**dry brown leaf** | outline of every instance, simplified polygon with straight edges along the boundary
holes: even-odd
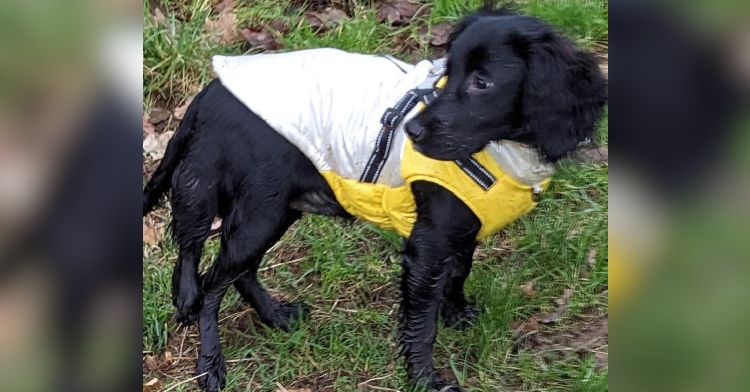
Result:
[[[437,25],[431,27],[431,35],[430,44],[434,46],[443,46],[447,44],[449,40],[451,32],[453,28],[452,23],[444,22]]]
[[[588,252],[586,258],[586,260],[588,264],[592,269],[596,266],[597,260],[596,261],[597,252],[596,248],[591,248]]]
[[[530,298],[534,296],[535,292],[534,282],[535,281],[531,280],[525,284],[521,286],[520,287],[524,295]]]
[[[414,17],[423,15],[427,9],[423,4],[406,0],[390,0],[378,3],[376,18],[379,23],[387,22],[392,25],[401,25],[409,21]]]
[[[236,26],[237,24],[237,16],[232,12],[226,12],[214,17],[207,18],[205,24],[205,28],[209,35],[209,40],[214,43],[230,44],[239,41],[242,37],[239,30]]]
[[[156,378],[154,378],[149,381],[143,384],[143,388],[142,391],[145,392],[156,392],[161,390],[162,388],[162,382]]]
[[[169,351],[165,351],[163,355],[163,359],[166,364],[171,365],[173,360],[173,356],[171,352]]]
[[[224,13],[225,12],[230,11],[234,8],[235,2],[234,0],[223,0],[215,6],[213,8],[214,12],[218,14]]]
[[[156,129],[154,125],[149,122],[149,116],[145,115],[143,115],[143,136],[144,140],[146,138],[150,135],[152,135],[156,134]]]
[[[564,291],[562,296],[554,301],[558,306],[553,312],[549,313],[544,313],[537,316],[538,320],[542,323],[547,324],[554,323],[560,320],[563,315],[567,312],[568,308],[568,303],[573,294],[573,288],[568,288],[564,290]]]
[[[158,246],[164,236],[164,226],[150,225],[144,222],[143,227],[143,237],[142,242],[152,246]],[[146,356],[146,364],[150,369],[149,360],[153,361],[155,368],[159,368],[156,364],[156,360],[151,356]]]
[[[153,108],[149,116],[149,122],[155,125],[167,120],[173,115],[167,110],[162,108]]]
[[[148,369],[150,370],[154,370],[158,369],[158,365],[156,359],[151,355],[147,355],[144,359],[145,364]],[[144,234],[145,232],[145,226],[144,224]]]
[[[274,20],[268,24],[269,28],[274,30],[280,34],[283,34],[289,31],[289,27],[287,23],[283,20],[277,19],[278,20]]]
[[[562,297],[557,299],[556,302],[559,306],[566,306],[568,303],[573,294],[573,288],[566,288],[563,293]]]
[[[283,46],[271,32],[264,28],[259,26],[254,26],[241,29],[240,32],[247,42],[251,47],[266,50],[278,50],[283,48]]]
[[[167,19],[165,15],[161,9],[156,7],[153,11],[153,15],[152,16],[155,22],[161,26],[165,26],[167,23]]]
[[[189,106],[192,102],[195,96],[194,95],[188,98],[187,98],[184,104],[174,109],[173,113],[176,120],[182,120]]]
[[[305,14],[305,19],[307,22],[317,34],[337,27],[350,18],[344,11],[332,8],[329,8],[321,12],[309,12]]]
[[[173,135],[175,131],[168,131],[161,134],[151,134],[146,137],[143,142],[143,151],[149,155],[152,160],[159,160],[163,158],[167,146],[169,141]]]
[[[540,326],[539,325],[539,321],[536,317],[532,316],[529,320],[525,321],[517,320],[513,320],[509,325],[509,329],[514,331],[521,332],[528,332],[535,331],[539,330]]]

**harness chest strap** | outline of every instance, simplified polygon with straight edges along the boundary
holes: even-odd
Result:
[[[418,87],[409,91],[392,107],[387,109],[380,120],[382,127],[375,144],[375,148],[360,178],[360,182],[367,183],[375,183],[391,151],[394,134],[407,114],[420,104],[420,111],[437,97],[447,81],[447,77],[441,76],[445,68],[443,58],[435,62],[429,78]],[[486,191],[496,182],[496,178],[473,157],[457,160],[455,164],[478,185]]]

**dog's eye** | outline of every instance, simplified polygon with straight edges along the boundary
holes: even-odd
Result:
[[[467,90],[468,92],[485,90],[492,86],[492,82],[479,75],[475,73],[470,76]]]

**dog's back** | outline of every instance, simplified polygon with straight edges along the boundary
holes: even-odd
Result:
[[[380,121],[385,111],[426,78],[433,65],[428,60],[412,65],[384,56],[357,54],[329,48],[242,56],[215,56],[212,64],[223,86],[274,129],[304,153],[320,171],[333,171],[349,179],[358,179],[367,163],[382,126]],[[394,180],[398,180],[398,166],[392,169]]]

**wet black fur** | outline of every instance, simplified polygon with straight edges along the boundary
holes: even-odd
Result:
[[[179,257],[173,273],[173,300],[180,322],[199,322],[201,345],[197,368],[201,386],[212,392],[221,388],[225,381],[225,367],[220,348],[217,315],[220,303],[228,288],[233,285],[267,325],[283,328],[307,313],[303,306],[272,300],[255,275],[263,255],[304,212],[350,217],[336,201],[334,194],[310,160],[229,93],[218,81],[211,82],[194,100],[169,145],[165,157],[144,191],[143,214],[147,214],[170,188],[174,236],[179,245]],[[605,101],[605,84],[592,57],[577,50],[573,44],[536,19],[512,14],[505,10],[485,10],[468,17],[456,30],[451,42],[448,86],[438,100],[409,124],[421,132],[414,142],[424,154],[440,159],[451,159],[478,151],[492,140],[515,139],[536,146],[551,162],[561,158],[592,133]],[[465,299],[463,285],[470,272],[480,221],[463,203],[444,188],[428,182],[417,182],[411,187],[417,204],[417,221],[404,246],[399,342],[411,383],[437,390],[449,385],[434,372],[432,353],[439,312],[447,325],[462,328],[476,321],[477,308]],[[199,277],[196,268],[214,216],[222,217],[221,250],[215,262],[204,275]],[[473,71],[480,70],[500,88],[475,94],[466,93],[466,80]],[[454,384],[448,391],[461,391]]]

